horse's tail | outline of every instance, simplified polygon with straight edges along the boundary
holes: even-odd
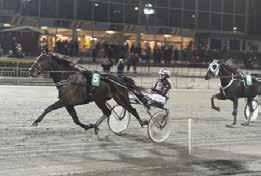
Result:
[[[140,92],[141,91],[145,91],[145,88],[141,86],[138,86],[136,85],[134,80],[133,79],[126,76],[121,76],[122,81],[124,82],[126,86],[132,89],[136,90]]]

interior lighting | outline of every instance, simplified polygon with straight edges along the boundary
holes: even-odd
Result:
[[[114,34],[116,32],[114,31],[106,31],[106,33],[110,34]]]

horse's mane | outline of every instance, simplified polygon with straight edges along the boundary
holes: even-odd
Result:
[[[68,60],[71,59],[67,56],[66,56],[59,54],[55,53],[51,55],[52,59],[53,59],[59,64],[67,66],[72,67],[75,65],[72,61]]]
[[[234,74],[239,74],[239,72],[237,68],[234,68],[226,64],[222,63],[222,66],[227,70],[233,73]]]
[[[89,71],[85,68],[77,64],[73,63],[73,58],[72,58],[68,56],[62,55],[57,53],[53,53],[55,54],[52,54],[52,59],[53,59],[59,64],[63,65],[69,69],[70,70],[83,72],[87,72]]]

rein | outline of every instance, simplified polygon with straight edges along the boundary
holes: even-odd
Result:
[[[231,76],[218,76],[222,79],[223,78],[233,78],[237,76],[242,76],[239,74],[235,74],[237,75],[232,74]]]

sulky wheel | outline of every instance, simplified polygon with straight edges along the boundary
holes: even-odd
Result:
[[[114,105],[116,106],[113,106],[111,115],[110,116],[107,120],[108,125],[111,131],[117,134],[122,134],[120,133],[127,129],[130,121],[130,115],[127,111],[126,109],[119,105]]]
[[[169,121],[168,111],[162,111],[155,113],[152,117],[149,122],[148,129],[148,134],[150,138],[153,142],[155,142],[159,143],[165,141],[169,136],[171,132],[171,129]]]
[[[251,117],[250,121],[253,122],[257,119],[258,115],[258,102],[257,100],[253,100],[252,103],[252,104],[254,111]],[[246,120],[248,120],[250,116],[250,109],[248,105],[246,104],[244,111],[244,113]]]

